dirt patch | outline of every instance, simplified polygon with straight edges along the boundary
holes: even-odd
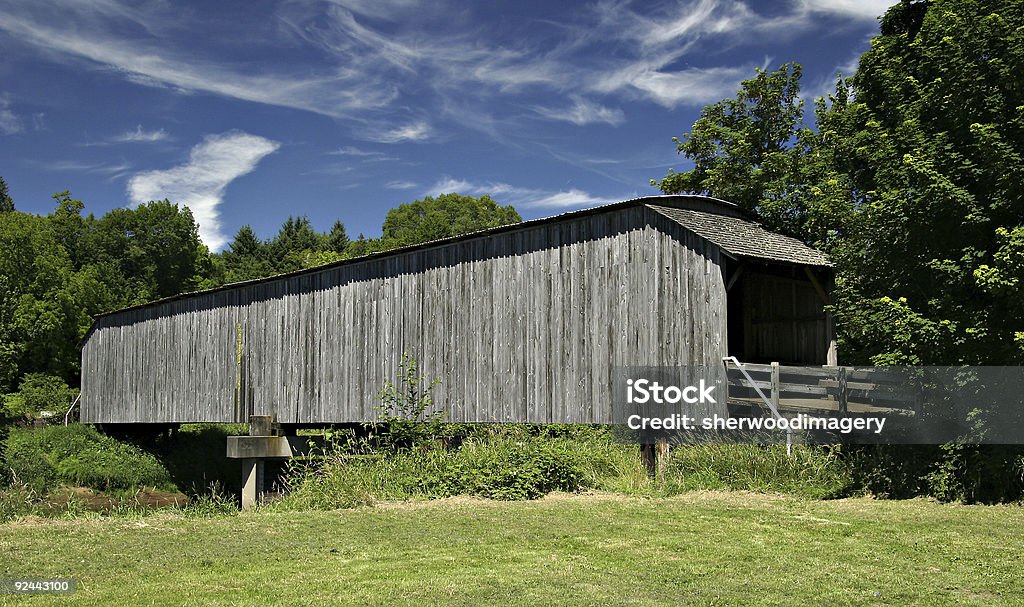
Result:
[[[49,508],[62,508],[74,503],[87,510],[99,512],[107,511],[119,508],[132,508],[149,509],[173,506],[186,506],[190,500],[184,493],[164,491],[147,488],[142,489],[133,494],[117,496],[106,494],[82,487],[69,487],[57,493],[52,494],[46,498],[45,503]]]
[[[992,601],[1001,598],[1001,596],[992,592],[982,591],[977,591],[965,588],[946,588],[947,592],[965,597],[973,600]]]

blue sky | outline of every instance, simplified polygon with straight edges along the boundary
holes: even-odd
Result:
[[[876,18],[891,2],[884,0],[792,0],[773,2],[686,0],[663,2],[451,2],[444,0],[271,0],[172,2],[160,0],[0,0],[0,169],[20,210],[46,214],[53,208],[52,193],[69,188],[94,213],[165,197],[193,208],[204,241],[214,250],[224,247],[241,225],[251,224],[262,237],[271,237],[288,215],[307,215],[321,231],[342,218],[351,234],[377,235],[388,208],[437,193],[489,194],[529,219],[655,192],[648,180],[686,166],[670,139],[687,131],[704,105],[734,94],[740,80],[793,59],[803,64],[805,97],[826,93],[838,71],[850,73],[878,27]]]

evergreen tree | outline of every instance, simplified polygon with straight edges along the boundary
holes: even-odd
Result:
[[[327,245],[329,250],[340,255],[343,254],[350,241],[347,234],[344,224],[340,220],[336,220],[327,236]]]
[[[0,176],[0,213],[10,212],[15,210],[14,202],[9,194],[8,185],[2,176]]]

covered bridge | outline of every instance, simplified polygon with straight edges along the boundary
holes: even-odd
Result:
[[[660,196],[641,198],[357,258],[302,271],[175,297],[98,316],[83,345],[81,418],[87,423],[245,422],[253,415],[273,415],[281,424],[310,425],[372,421],[384,381],[396,379],[404,352],[416,360],[425,376],[442,380],[433,397],[452,422],[611,423],[611,378],[615,366],[719,365],[726,354],[751,362],[835,364],[834,328],[824,310],[831,283],[830,263],[824,255],[791,238],[764,230],[729,203],[698,196]]]

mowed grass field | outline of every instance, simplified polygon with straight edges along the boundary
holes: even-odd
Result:
[[[924,501],[878,501],[866,498],[813,502],[789,497],[723,492],[654,499],[608,495],[556,495],[534,502],[497,502],[464,498],[426,502],[384,503],[375,507],[329,512],[257,512],[204,518],[164,512],[147,515],[53,520],[30,518],[0,525],[0,576],[77,577],[80,589],[72,596],[0,596],[0,603],[37,605],[586,605],[1023,605],[1024,508],[1017,506],[962,506]]]

